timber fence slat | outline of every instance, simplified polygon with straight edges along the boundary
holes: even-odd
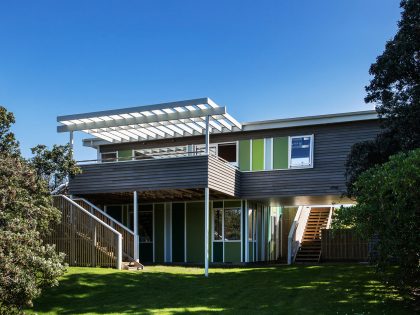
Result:
[[[65,262],[72,266],[90,266],[113,267],[119,266],[118,259],[122,259],[119,254],[118,241],[121,236],[118,232],[107,226],[81,209],[70,200],[63,196],[53,196],[53,205],[57,208],[61,210],[62,214],[60,222],[54,224],[52,233],[45,239],[46,243],[55,244],[57,252],[62,252],[66,254],[65,258]]]
[[[368,246],[369,242],[360,238],[356,233],[355,230],[349,229],[336,230],[328,229],[323,229],[321,237],[321,261],[367,261],[369,254]]]

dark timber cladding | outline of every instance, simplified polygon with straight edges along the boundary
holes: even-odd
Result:
[[[357,142],[373,139],[379,131],[378,125],[377,121],[365,121],[341,124],[323,125],[289,130],[287,134],[292,135],[314,134],[314,168],[278,170],[272,171],[246,172],[241,172],[241,194],[242,198],[267,198],[275,196],[279,197],[300,196],[342,195],[345,191],[345,164],[352,145]],[[285,134],[278,132],[272,132],[273,136]]]
[[[81,166],[83,173],[71,179],[69,186],[69,190],[71,194],[88,194],[114,192],[128,192],[136,190],[143,191],[181,189],[192,189],[209,187],[214,190],[232,197],[239,197],[239,171],[228,163],[215,156],[196,156],[161,159],[153,159],[95,164]]]

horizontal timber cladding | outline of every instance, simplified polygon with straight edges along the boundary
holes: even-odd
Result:
[[[211,155],[209,156],[208,179],[208,187],[210,188],[234,197],[239,197],[240,193],[240,172],[234,167],[228,163],[222,160],[216,156]]]
[[[239,197],[240,179],[240,172],[234,167],[227,162],[215,156],[196,156],[161,159],[155,159],[108,163],[85,165],[81,165],[82,173],[76,176],[70,180],[69,188],[70,194],[83,194],[96,193],[138,191],[192,188],[203,188],[208,187],[233,197]]]
[[[185,188],[203,188],[207,186],[208,178],[208,156],[203,156],[142,160],[122,162],[82,165],[82,173],[76,176],[70,180],[69,187],[70,194],[79,194],[132,191],[137,190],[141,191]]]
[[[359,122],[350,124],[338,124],[326,126],[314,126],[312,130],[308,130],[308,128],[302,128],[302,134],[314,134],[314,167],[301,169],[288,169],[267,171],[249,172],[241,172],[240,186],[241,198],[248,199],[295,196],[341,195],[346,191],[345,184],[345,164],[352,145],[357,142],[372,139],[376,136],[379,130],[376,123],[370,122]]]

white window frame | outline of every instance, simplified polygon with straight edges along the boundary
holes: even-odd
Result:
[[[310,134],[312,135],[303,135],[289,136],[288,139],[288,168],[291,169],[300,169],[313,168],[314,166],[314,134]],[[292,143],[292,139],[295,138],[301,138],[303,137],[309,137],[310,139],[310,161],[309,165],[296,166],[292,166],[291,163],[292,157],[291,159],[292,147],[291,149]]]

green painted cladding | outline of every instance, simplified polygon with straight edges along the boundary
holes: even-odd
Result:
[[[118,153],[118,157],[119,161],[131,160],[132,156],[132,150],[119,150]]]
[[[273,139],[273,168],[276,169],[287,169],[288,167],[288,137],[279,137]]]
[[[253,139],[252,142],[252,170],[255,171],[259,171],[264,169],[264,139]]]
[[[202,263],[204,259],[204,202],[191,202],[186,205],[186,209],[187,217],[186,215],[187,229],[187,262],[198,263]]]
[[[241,242],[224,242],[225,249],[224,258],[224,262],[241,262]]]
[[[184,217],[185,212],[184,211],[184,203],[173,203],[172,206],[172,262],[184,262],[184,239],[185,235],[184,224],[185,224]]]
[[[249,171],[251,170],[250,159],[250,149],[251,144],[250,140],[240,140],[239,143],[239,167],[241,171]]]
[[[154,215],[155,225],[154,223],[155,231],[154,239],[155,245],[155,261],[158,262],[164,262],[164,204],[155,204],[155,206],[154,211],[155,211]]]
[[[141,262],[153,262],[153,243],[140,243],[139,246],[139,258]]]
[[[213,262],[223,262],[223,242],[213,242]]]
[[[241,200],[228,200],[224,201],[224,207],[227,208],[236,207],[240,208],[241,206]]]

